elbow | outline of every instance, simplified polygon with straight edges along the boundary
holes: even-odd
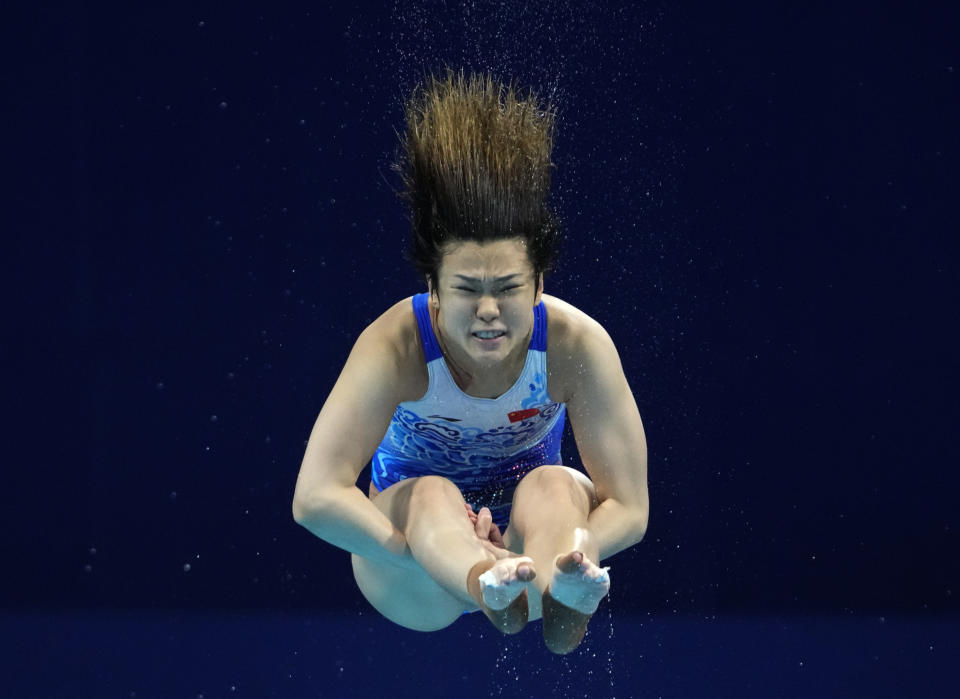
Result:
[[[646,534],[648,522],[648,514],[645,512],[638,518],[639,520],[636,525],[635,534],[637,543],[642,541]]]
[[[295,497],[292,504],[292,515],[295,522],[302,526],[308,517],[309,510],[306,504],[302,500]]]
[[[299,482],[296,488],[292,503],[292,513],[294,521],[304,527],[313,528],[319,523],[339,516],[342,510],[342,505],[351,495],[351,491],[356,490],[356,486],[341,486],[328,482],[313,482],[308,485]]]
[[[647,529],[649,518],[649,507],[634,510],[632,520],[632,528],[634,544],[641,542],[645,536]]]
[[[638,543],[643,540],[646,534],[648,526],[650,510],[650,501],[648,491],[645,484],[641,496],[634,507],[635,519],[635,529]]]
[[[322,517],[327,507],[321,499],[302,493],[298,490],[294,496],[292,504],[292,513],[294,521],[298,524],[306,527],[310,522],[315,522]]]

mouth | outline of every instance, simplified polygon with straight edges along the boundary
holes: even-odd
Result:
[[[487,345],[491,345],[498,344],[505,336],[507,332],[500,330],[494,331],[480,331],[472,333],[472,336],[482,344]]]

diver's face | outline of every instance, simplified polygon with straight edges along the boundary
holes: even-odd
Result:
[[[467,361],[479,368],[492,368],[508,357],[526,353],[534,321],[533,308],[539,303],[542,292],[542,280],[535,279],[524,239],[518,238],[485,243],[465,242],[448,245],[438,271],[438,289],[431,289],[431,300],[438,309],[438,321],[445,350],[453,353],[459,362]]]

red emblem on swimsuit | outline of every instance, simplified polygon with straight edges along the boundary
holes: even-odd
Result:
[[[511,423],[524,420],[539,414],[539,410],[535,408],[527,409],[515,411],[508,413],[508,417]]]

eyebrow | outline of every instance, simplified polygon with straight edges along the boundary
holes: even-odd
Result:
[[[501,282],[505,282],[510,280],[521,275],[517,273],[493,279],[492,281],[497,283]],[[481,283],[482,280],[464,275],[460,274],[453,275],[467,282],[474,283]]]

